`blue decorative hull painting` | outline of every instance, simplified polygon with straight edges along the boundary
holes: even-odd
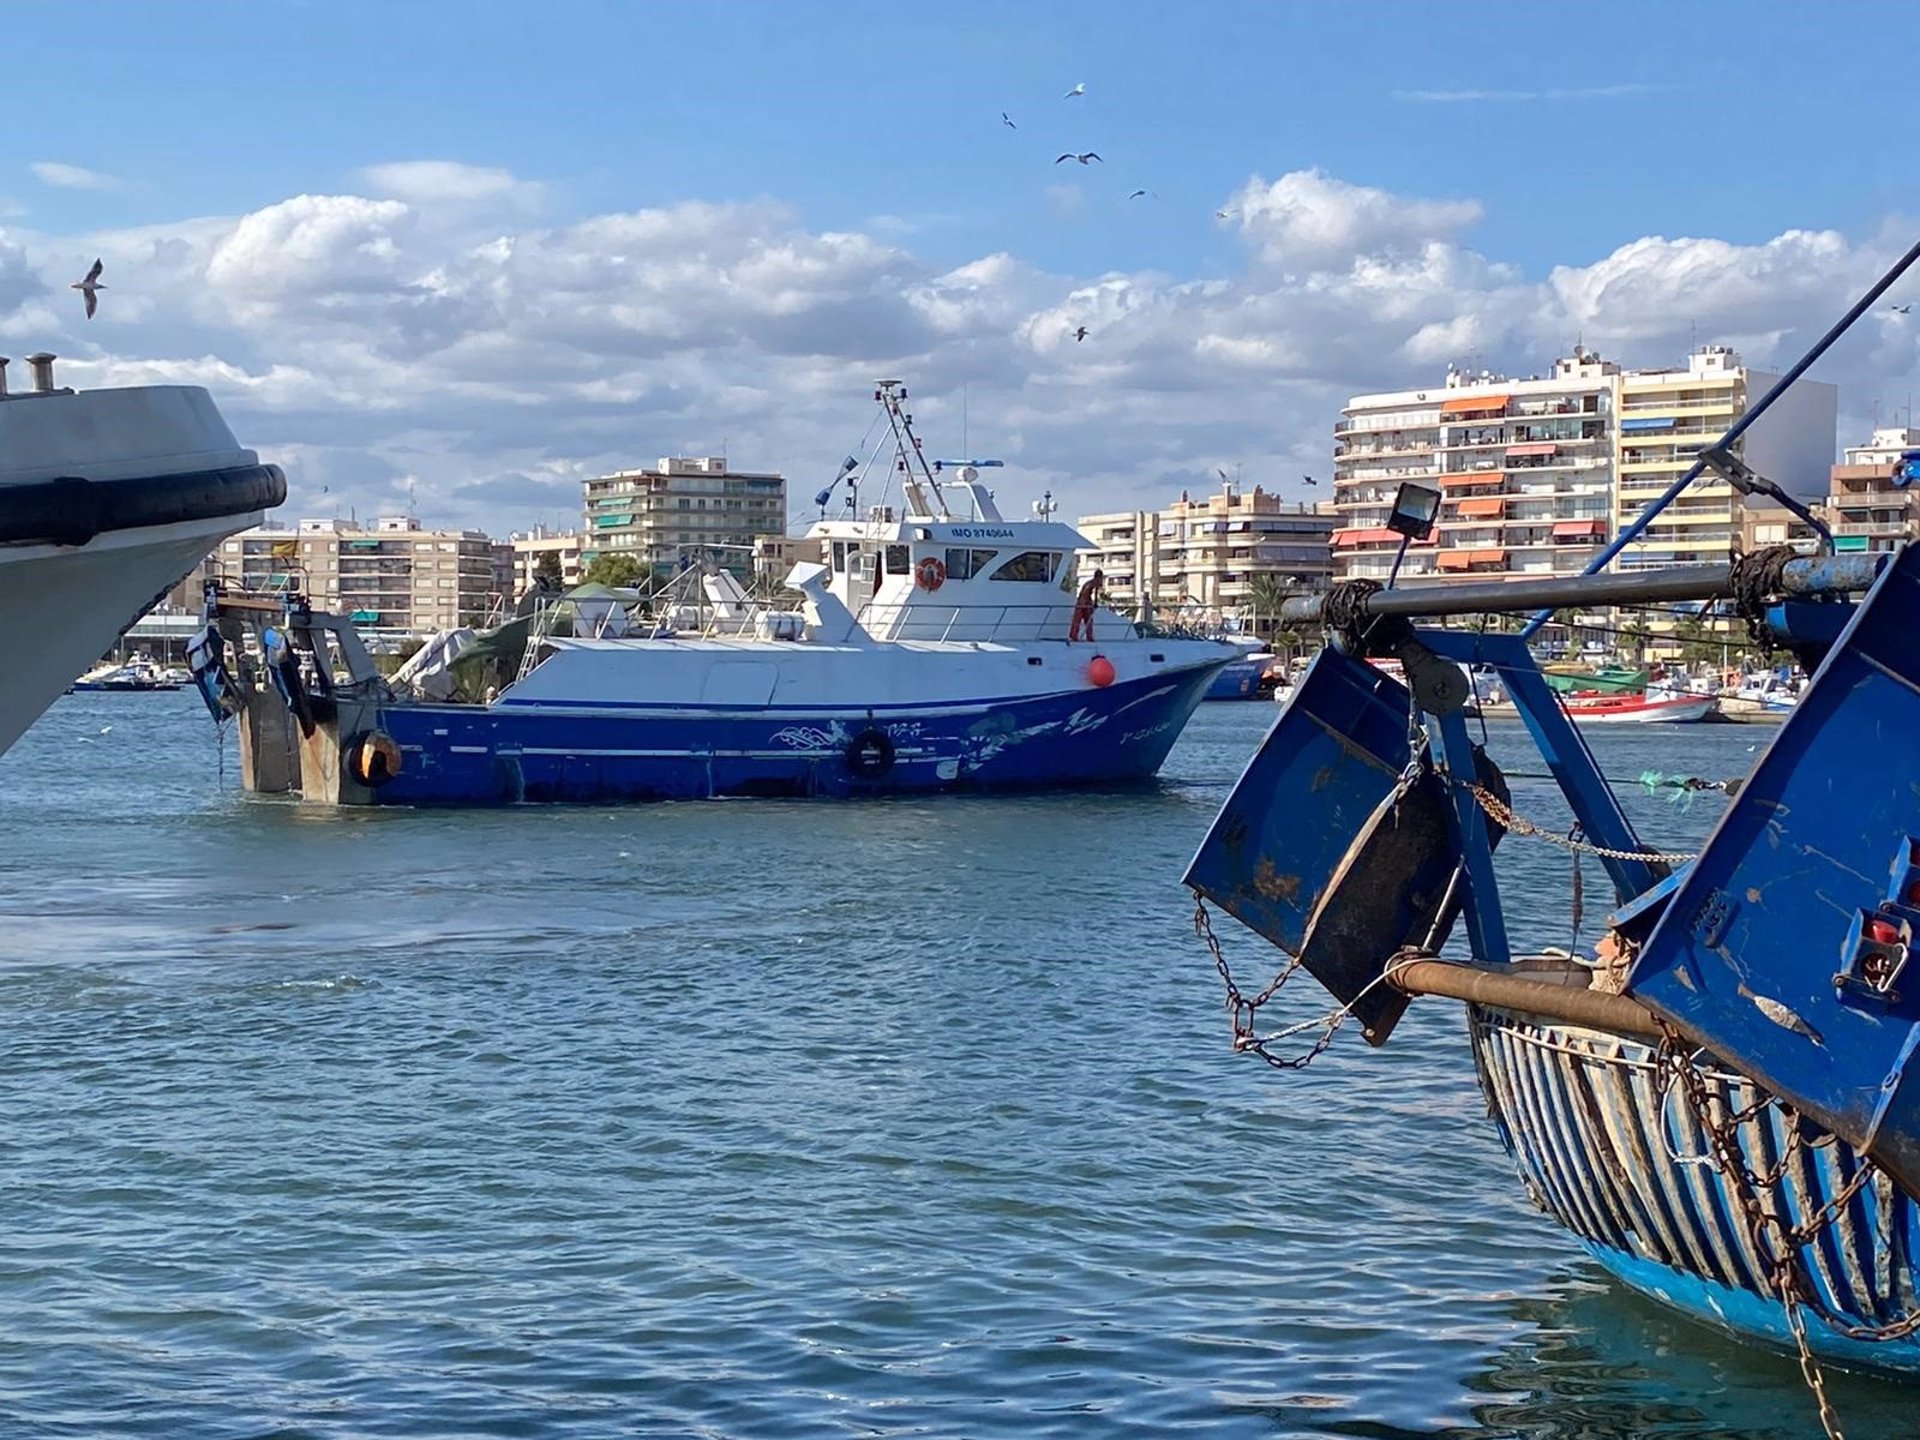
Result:
[[[599,705],[395,705],[381,709],[378,726],[400,747],[402,767],[374,792],[375,804],[402,805],[586,802],[755,796],[841,796],[903,792],[1086,785],[1147,779],[1160,768],[1213,673],[1209,668],[1047,696],[967,705],[874,707],[830,713],[819,709],[691,710]]]

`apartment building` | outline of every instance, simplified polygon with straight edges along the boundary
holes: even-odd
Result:
[[[1088,577],[1096,567],[1102,571],[1105,590],[1117,608],[1138,615],[1150,615],[1159,594],[1160,559],[1158,511],[1125,511],[1082,516],[1075,526],[1092,544],[1079,552],[1079,571]]]
[[[1920,475],[1895,485],[1895,469],[1911,456],[1920,472],[1920,427],[1876,428],[1867,444],[1846,447],[1841,463],[1831,466],[1825,507],[1836,550],[1846,552],[1891,550],[1905,540],[1920,536]]]
[[[1613,522],[1617,527],[1630,521],[1693,464],[1700,449],[1713,442],[1780,379],[1776,374],[1746,369],[1730,347],[1709,344],[1692,351],[1684,367],[1624,372],[1619,379],[1618,474]],[[1736,443],[1736,452],[1748,466],[1799,499],[1815,501],[1826,492],[1837,425],[1837,390],[1830,384],[1800,380]],[[1615,563],[1623,571],[1723,559],[1740,542],[1747,501],[1720,478],[1701,475]]]
[[[1400,574],[1409,583],[1578,573],[1619,528],[1669,485],[1776,377],[1747,370],[1727,346],[1702,346],[1672,370],[1627,370],[1578,346],[1543,375],[1520,379],[1452,370],[1431,389],[1354,396],[1335,426],[1335,578],[1386,578],[1401,538],[1383,525],[1398,485],[1410,479],[1440,489],[1444,499],[1432,538],[1409,547]],[[1811,498],[1822,490],[1838,412],[1833,386],[1803,381],[1748,431],[1739,451],[1747,464],[1796,495]],[[1724,555],[1740,540],[1743,503],[1723,481],[1703,478],[1615,563],[1617,568],[1661,566]]]
[[[510,553],[511,593],[518,597],[534,587],[534,573],[544,565],[557,566],[561,585],[568,588],[581,584],[589,538],[581,532],[557,532],[541,526],[529,531],[512,533],[508,542]]]
[[[786,481],[779,473],[732,472],[725,457],[662,457],[655,468],[622,471],[583,482],[587,539],[582,558],[588,562],[601,553],[630,554],[663,578],[677,571],[684,557],[709,559],[747,578],[758,541],[786,533]]]
[[[1106,591],[1118,607],[1135,612],[1196,615],[1210,621],[1253,615],[1256,578],[1268,574],[1286,589],[1325,589],[1332,575],[1330,540],[1337,519],[1329,509],[1287,502],[1256,484],[1249,492],[1227,482],[1219,493],[1194,499],[1187,491],[1162,510],[1097,514],[1079,518],[1075,525],[1092,544],[1080,552],[1081,574],[1100,567]]]
[[[300,588],[319,607],[347,615],[358,625],[419,634],[483,623],[497,616],[504,599],[495,584],[492,540],[482,532],[470,530],[427,530],[413,517],[386,517],[367,529],[340,519],[303,519],[293,528],[260,526],[223,541],[215,556],[218,572],[227,582],[258,590]]]
[[[1432,389],[1355,396],[1335,426],[1334,506],[1340,518],[1333,539],[1336,579],[1386,579],[1400,550],[1400,536],[1384,526],[1398,487],[1409,479],[1442,491],[1439,522],[1431,538],[1409,547],[1399,573],[1403,582],[1577,573],[1609,533],[1614,458],[1612,416],[1620,367],[1578,347],[1572,356],[1556,360],[1549,374],[1518,379],[1453,369]]]

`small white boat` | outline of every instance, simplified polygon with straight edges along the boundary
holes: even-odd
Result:
[[[164,670],[145,657],[137,657],[123,663],[109,662],[96,667],[74,682],[70,688],[74,691],[176,691],[191,680],[190,674],[185,681],[174,678],[174,672]]]

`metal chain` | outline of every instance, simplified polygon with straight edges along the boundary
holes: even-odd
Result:
[[[1671,864],[1684,863],[1697,858],[1697,852],[1657,852],[1606,847],[1590,843],[1573,834],[1563,835],[1539,826],[1517,815],[1508,804],[1483,786],[1473,782],[1462,782],[1487,814],[1510,833],[1539,838],[1578,854],[1584,854],[1606,859],[1635,860]]]
[[[1297,1032],[1297,1028],[1264,1038],[1256,1033],[1254,1015],[1286,985],[1302,964],[1296,955],[1261,992],[1250,999],[1239,989],[1210,922],[1210,914],[1199,891],[1195,890],[1194,930],[1207,947],[1226,989],[1226,1002],[1232,1017],[1234,1053],[1252,1052],[1275,1069],[1303,1069],[1328,1049],[1351,1010],[1345,1007],[1326,1018],[1324,1031],[1305,1052],[1295,1056],[1281,1056],[1268,1049],[1269,1042]]]
[[[1853,1175],[1826,1203],[1796,1226],[1765,1200],[1804,1151],[1832,1142],[1830,1136],[1809,1145],[1797,1113],[1763,1090],[1749,1105],[1715,1118],[1713,1100],[1682,1036],[1662,1020],[1664,1038],[1655,1058],[1663,1092],[1669,1077],[1677,1078],[1697,1124],[1709,1140],[1715,1169],[1727,1180],[1730,1196],[1739,1207],[1756,1253],[1767,1267],[1768,1281],[1780,1300],[1804,1378],[1817,1403],[1823,1430],[1830,1440],[1843,1440],[1839,1421],[1826,1394],[1822,1373],[1807,1340],[1805,1314],[1810,1309],[1830,1328],[1849,1338],[1872,1342],[1899,1340],[1920,1332],[1920,1309],[1887,1324],[1861,1325],[1835,1311],[1821,1295],[1807,1271],[1803,1256],[1879,1171],[1871,1160],[1862,1158]],[[1747,1164],[1739,1142],[1738,1128],[1773,1106],[1778,1108],[1787,1140],[1777,1161],[1761,1175]]]

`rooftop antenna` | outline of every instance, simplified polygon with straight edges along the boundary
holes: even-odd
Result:
[[[963,381],[962,410],[962,453],[970,452],[970,446],[968,442],[968,396],[969,386]]]

